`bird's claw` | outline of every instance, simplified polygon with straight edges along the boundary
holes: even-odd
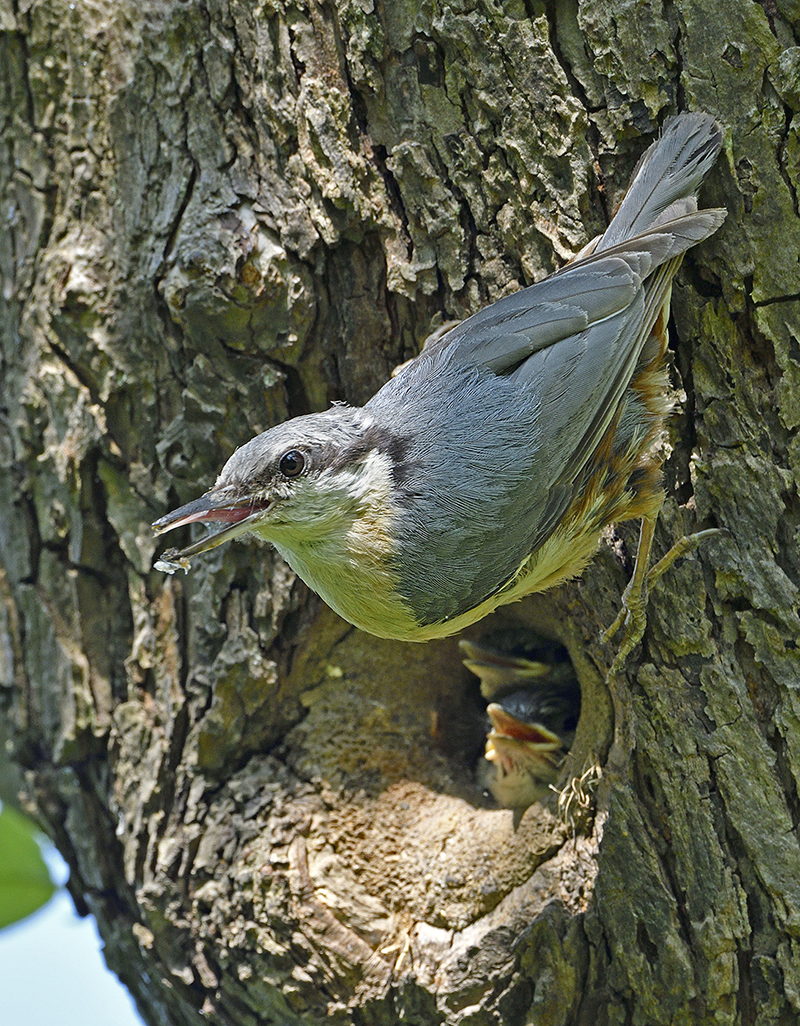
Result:
[[[642,638],[646,629],[647,619],[646,611],[647,607],[649,577],[637,586],[635,576],[623,593],[621,609],[615,620],[603,635],[604,640],[608,640],[615,635],[620,626],[625,626],[624,634],[608,675],[614,677],[622,668],[627,658]]]
[[[623,666],[628,656],[643,637],[647,621],[646,610],[650,589],[671,566],[678,559],[694,550],[701,542],[709,538],[728,534],[728,530],[717,528],[705,530],[680,538],[656,564],[645,573],[652,539],[652,528],[648,521],[643,521],[634,572],[623,594],[621,608],[615,619],[601,635],[603,642],[609,642],[616,634],[620,627],[625,626],[625,633],[609,672],[609,676],[615,676]]]
[[[649,571],[647,575],[647,584],[650,588],[672,565],[678,559],[694,550],[703,541],[709,538],[730,535],[726,528],[712,528],[681,537],[668,551]]]
[[[604,644],[610,642],[625,621],[627,617],[628,612],[624,602],[623,596],[623,603],[615,619],[601,634],[601,640]]]

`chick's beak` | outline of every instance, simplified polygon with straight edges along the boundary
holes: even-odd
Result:
[[[226,525],[220,530],[179,551],[170,550],[168,561],[177,561],[212,549],[249,530],[270,505],[268,500],[234,496],[230,488],[212,489],[212,490],[158,519],[152,525],[153,530],[160,535],[177,528],[196,522],[208,524],[220,522]]]
[[[523,722],[510,714],[499,704],[491,703],[487,709],[492,725],[487,741],[486,759],[502,761],[502,752],[509,749],[517,751],[519,755],[525,754],[530,758],[539,759],[543,757],[547,762],[549,753],[556,752],[562,748],[563,742],[559,736],[540,724]]]
[[[484,770],[480,772],[480,778],[499,804],[506,807],[521,810],[542,799],[558,778],[558,768],[563,760],[564,752],[561,738],[541,724],[527,723],[512,716],[498,704],[491,703],[487,710],[493,726],[486,743]]]

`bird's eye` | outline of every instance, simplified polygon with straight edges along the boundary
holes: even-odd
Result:
[[[279,469],[283,476],[290,478],[295,478],[303,471],[306,461],[303,453],[298,450],[290,450],[282,456],[279,462]]]

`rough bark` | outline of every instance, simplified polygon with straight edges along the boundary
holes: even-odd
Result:
[[[544,3],[178,0],[0,1],[1,380],[0,434],[0,693],[30,801],[70,865],[72,894],[97,917],[109,963],[131,989],[147,1023],[573,1024],[794,1023],[800,1015],[800,656],[798,647],[800,421],[799,6],[792,0],[751,3],[609,0]],[[674,353],[687,399],[674,423],[659,550],[699,523],[730,532],[674,567],[652,596],[645,644],[632,655],[615,697],[603,681],[614,650],[598,633],[614,617],[635,541],[634,525],[612,534],[583,580],[505,611],[498,621],[529,623],[567,643],[580,674],[585,704],[569,772],[607,759],[614,697],[624,702],[636,742],[630,759],[607,765],[593,815],[574,839],[550,808],[532,807],[515,830],[511,813],[485,807],[456,726],[469,689],[454,640],[420,647],[381,642],[350,629],[317,601],[267,547],[235,543],[204,556],[184,580],[152,573],[152,519],[206,487],[235,446],[273,423],[339,399],[362,403],[432,329],[551,271],[600,230],[661,117],[678,108],[711,110],[727,127],[726,148],[703,196],[731,213],[721,232],[687,258],[674,292]]]

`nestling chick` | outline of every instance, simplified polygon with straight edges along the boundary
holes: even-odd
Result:
[[[671,119],[640,162],[633,181],[607,231],[561,271],[478,312],[428,346],[361,409],[342,405],[279,425],[249,441],[231,456],[211,491],[155,522],[158,534],[193,522],[222,523],[223,529],[177,553],[166,553],[158,567],[171,571],[191,557],[249,531],[271,542],[304,581],[349,622],[380,637],[422,641],[455,633],[501,606],[579,574],[596,550],[601,530],[608,522],[640,517],[651,525],[662,502],[660,465],[651,453],[668,408],[663,358],[672,281],[685,251],[714,233],[725,217],[724,209],[697,210],[696,193],[722,145],[719,125],[707,114],[687,114]]]
[[[491,721],[491,729],[487,737],[485,754],[479,775],[481,786],[489,790],[498,804],[506,808],[523,809],[545,798],[556,783],[562,766],[574,739],[577,718],[573,702],[574,695],[537,689],[512,692],[497,703],[491,703],[486,709]]]
[[[491,726],[478,772],[479,785],[488,790],[500,806],[521,811],[546,797],[559,778],[561,767],[572,745],[581,709],[580,687],[573,667],[561,645],[544,641],[534,647],[533,659],[523,656],[507,636],[495,635],[479,642],[463,640],[458,643],[467,656],[463,664],[481,679],[481,694],[490,701],[487,710]]]

